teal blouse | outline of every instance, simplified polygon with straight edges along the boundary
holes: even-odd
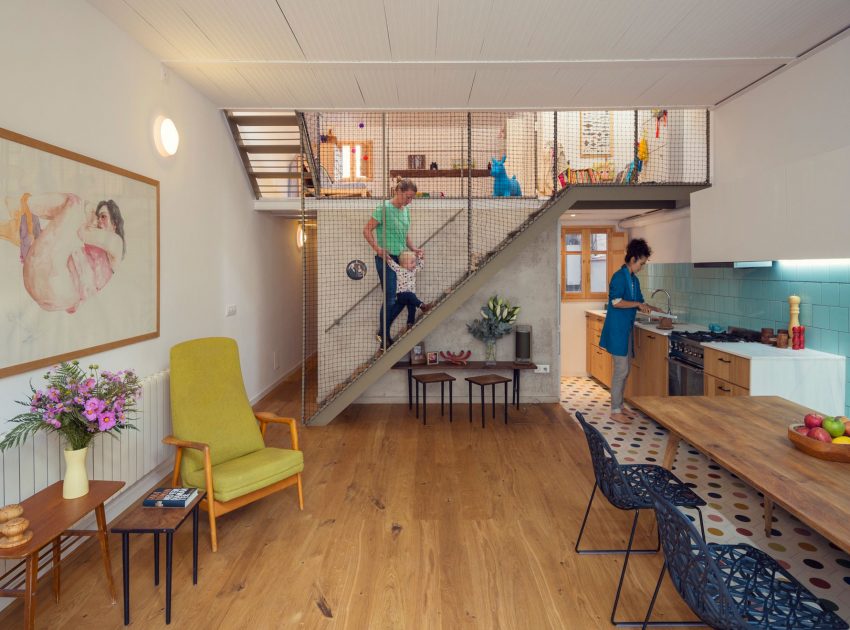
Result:
[[[600,347],[606,349],[610,354],[618,356],[629,356],[629,342],[637,312],[637,308],[618,308],[613,305],[613,300],[618,299],[643,303],[644,299],[640,287],[639,279],[629,271],[628,266],[624,265],[612,276],[609,286],[608,305],[604,326],[600,338]]]

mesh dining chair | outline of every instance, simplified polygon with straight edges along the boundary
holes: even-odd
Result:
[[[642,464],[624,465],[619,463],[614,452],[597,428],[588,423],[581,412],[575,412],[576,416],[585,434],[590,452],[595,478],[595,482],[575,546],[576,552],[580,554],[613,554],[626,553],[611,612],[611,623],[615,625],[640,625],[642,621],[616,621],[616,614],[630,555],[634,553],[657,553],[660,547],[660,530],[657,546],[653,549],[632,549],[637,524],[640,511],[654,508],[648,487],[652,488],[677,506],[695,509],[699,518],[700,528],[704,533],[704,525],[701,507],[707,503],[670,471],[660,466],[652,464]],[[580,545],[597,488],[612,505],[621,510],[634,510],[634,517],[626,549],[581,549]],[[675,622],[679,625],[693,625],[688,622]],[[662,622],[667,625],[673,622]]]
[[[669,573],[673,585],[694,613],[704,622],[713,628],[733,630],[754,629],[785,629],[836,630],[848,628],[848,624],[834,613],[823,608],[816,597],[769,555],[747,544],[722,544],[706,543],[689,520],[665,497],[650,487],[648,491],[653,500],[665,561],[642,627],[647,628],[665,572]]]

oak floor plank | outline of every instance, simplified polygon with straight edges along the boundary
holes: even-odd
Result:
[[[453,630],[459,628],[605,628],[622,561],[620,556],[578,556],[572,550],[594,479],[581,429],[559,405],[527,405],[510,411],[509,425],[489,417],[483,430],[478,416],[469,424],[466,405],[455,404],[453,424],[439,414],[439,403],[430,405],[426,427],[403,405],[354,405],[327,427],[298,427],[305,458],[304,511],[300,511],[292,488],[219,518],[219,553],[210,553],[206,520],[201,518],[199,585],[191,585],[191,527],[180,528],[175,538],[172,626],[179,628],[307,628],[312,629],[417,628]],[[38,628],[122,628],[122,607],[109,605],[97,547],[89,544],[63,564],[63,597],[54,604],[48,579],[39,584],[36,620]],[[151,536],[132,537],[132,627],[164,628],[164,579],[154,588]],[[623,615],[642,617],[661,565],[661,556],[640,556],[631,561],[622,603]],[[632,517],[596,501],[585,543],[596,546],[625,545]],[[256,406],[285,416],[299,414],[295,386],[288,383]],[[667,584],[657,606],[660,619],[691,618],[688,610]],[[654,543],[654,519],[641,518],[637,545]],[[0,616],[0,626],[16,627],[22,617],[21,605],[16,603]],[[267,436],[272,444],[288,446],[287,427],[272,426]],[[120,538],[112,536],[113,571],[120,586]]]

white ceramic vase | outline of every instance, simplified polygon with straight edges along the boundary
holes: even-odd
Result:
[[[69,450],[67,449],[63,451],[66,463],[66,470],[63,482],[63,499],[75,499],[86,495],[89,491],[89,486],[86,465],[86,458],[88,447],[76,450]]]

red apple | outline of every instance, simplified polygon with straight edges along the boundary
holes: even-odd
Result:
[[[818,414],[810,413],[805,416],[804,421],[805,425],[809,428],[813,428],[820,427],[823,422],[824,417]]]
[[[808,437],[827,443],[832,443],[832,438],[826,430],[821,427],[814,427],[809,432]]]
[[[794,427],[794,430],[798,433],[804,436],[808,436],[810,429],[807,427],[803,425],[798,425]]]

